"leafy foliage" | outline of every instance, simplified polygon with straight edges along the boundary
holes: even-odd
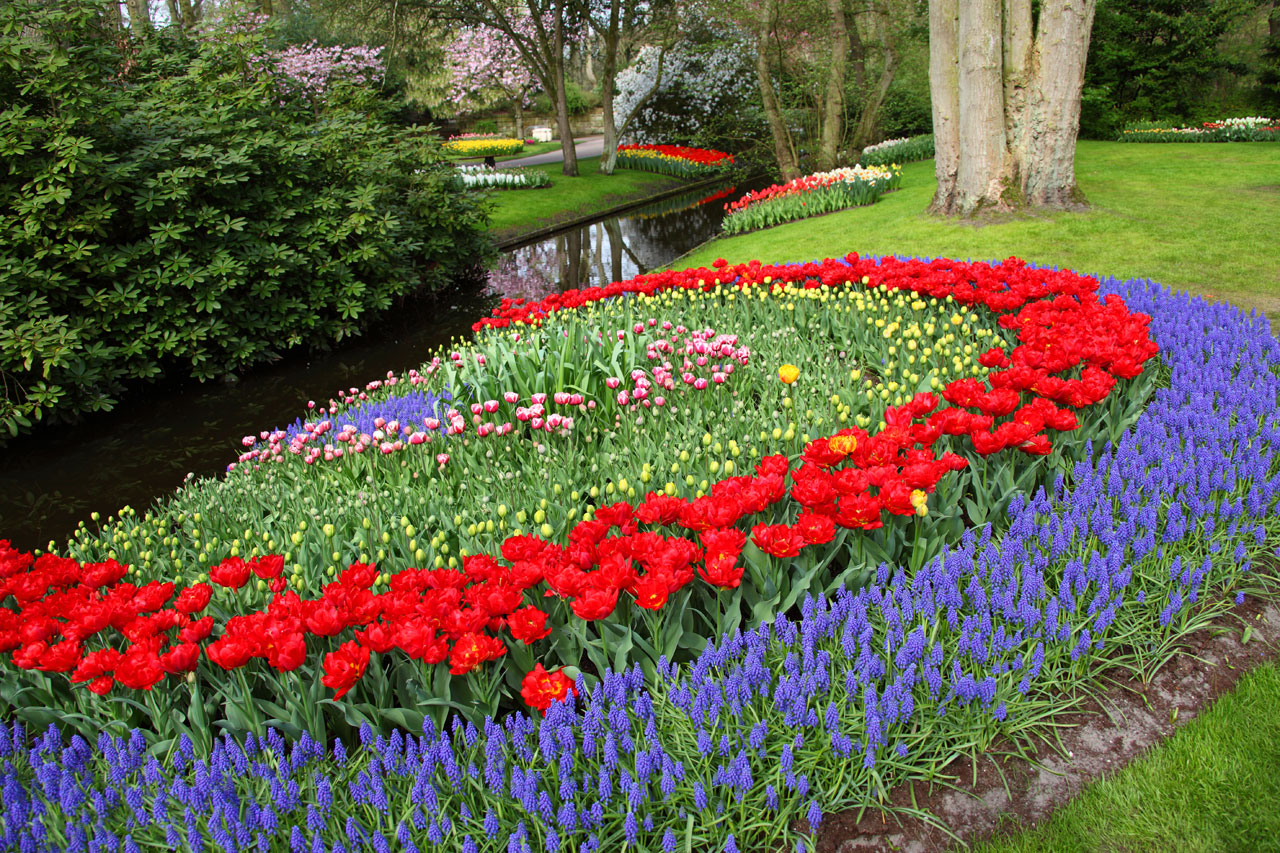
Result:
[[[1220,105],[1204,103],[1209,94],[1205,84],[1222,72],[1241,74],[1247,70],[1218,48],[1224,35],[1258,4],[1252,0],[1212,0],[1208,4],[1191,0],[1143,0],[1137,1],[1099,0],[1089,53],[1082,104],[1081,136],[1096,138],[1115,138],[1125,121],[1145,119],[1189,120],[1198,117],[1201,111],[1217,112]]]
[[[389,125],[390,106],[362,86],[336,79],[322,94],[300,92],[293,79],[262,64],[265,35],[255,27],[235,26],[196,37],[169,31],[137,45],[100,22],[98,4],[85,0],[52,5],[22,0],[0,7],[0,299],[0,424],[12,435],[47,416],[63,419],[113,407],[130,382],[183,374],[203,381],[263,361],[304,342],[319,347],[358,333],[364,320],[408,293],[436,290],[484,252],[483,209],[474,198],[457,192],[436,145],[425,136]]]

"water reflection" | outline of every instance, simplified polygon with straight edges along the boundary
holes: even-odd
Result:
[[[747,184],[714,186],[659,201],[618,216],[573,229],[508,251],[490,275],[487,291],[494,295],[535,300],[566,290],[623,280],[663,267],[718,234],[725,203],[759,186],[758,181]]]

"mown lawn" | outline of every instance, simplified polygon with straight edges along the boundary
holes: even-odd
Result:
[[[1017,256],[1036,263],[1070,267],[1080,272],[1152,279],[1181,290],[1209,295],[1263,311],[1276,323],[1280,317],[1280,145],[1272,143],[1172,144],[1131,144],[1085,141],[1078,146],[1076,167],[1078,184],[1094,208],[1085,213],[1064,213],[979,225],[933,219],[925,212],[936,186],[932,160],[905,166],[903,188],[873,205],[710,243],[672,265],[680,268],[710,264],[717,256],[731,260],[801,261],[850,253],[953,257],[986,260]]]
[[[561,174],[561,163],[532,167],[547,171],[553,182],[550,187],[532,190],[515,190],[493,191],[494,207],[489,230],[499,233],[528,230],[601,212],[630,200],[638,200],[685,183],[669,176],[618,168],[611,177],[598,172],[600,157],[579,159],[579,177],[569,178]]]
[[[1091,785],[1044,824],[1011,837],[970,848],[981,853],[1012,853],[1092,851],[1206,851],[1274,851],[1280,849],[1280,668],[1271,663],[1246,676],[1233,693],[1223,696],[1213,707],[1161,745],[1114,776]]]

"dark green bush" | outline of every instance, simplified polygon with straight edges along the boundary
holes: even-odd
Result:
[[[57,4],[12,0],[0,8],[0,420],[11,435],[43,418],[72,419],[86,412],[111,408],[130,383],[179,374],[207,380],[268,359],[297,345],[324,346],[359,332],[363,323],[404,295],[438,289],[488,251],[481,203],[455,190],[437,147],[426,135],[391,125],[391,105],[366,88],[339,84],[322,96],[295,91],[260,61],[264,34],[239,26],[198,37],[162,32],[140,44],[102,23],[94,0],[70,0]]]

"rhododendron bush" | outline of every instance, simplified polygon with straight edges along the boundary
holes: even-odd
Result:
[[[1194,632],[1254,594],[1275,593],[1273,548],[1280,533],[1280,346],[1262,320],[1141,282],[1103,282],[1022,265],[853,259],[792,267],[741,265],[663,274],[501,307],[475,335],[417,371],[342,393],[291,427],[251,437],[228,478],[194,483],[146,515],[127,511],[50,556],[0,550],[0,622],[8,715],[0,730],[0,835],[15,850],[211,846],[222,849],[643,850],[810,849],[832,810],[882,807],[896,784],[941,779],[949,763],[1007,738],[1024,747],[1101,671],[1149,676]],[[710,642],[651,663],[647,647],[684,613]],[[807,592],[756,615],[747,606],[812,571]],[[446,700],[461,711],[442,727],[425,714]],[[824,579],[852,569],[846,585],[827,588]],[[499,715],[475,714],[499,693]]]
[[[440,352],[418,370],[344,391],[291,428],[248,436],[226,479],[195,482],[141,517],[129,510],[94,534],[84,527],[60,556],[3,553],[0,574],[0,645],[21,684],[39,672],[39,691],[13,694],[15,705],[87,709],[136,722],[117,696],[144,693],[161,737],[199,719],[261,735],[268,723],[322,735],[332,725],[418,726],[453,709],[472,720],[563,695],[573,679],[637,665],[650,676],[701,651],[709,638],[792,611],[806,595],[862,588],[885,563],[916,571],[969,526],[1002,522],[1013,495],[1047,483],[1104,439],[1114,439],[1142,411],[1153,384],[1148,320],[1075,273],[1038,270],[1013,260],[998,265],[849,258],[802,265],[749,264],[661,273],[528,303],[509,299],[475,325],[475,339]]]

